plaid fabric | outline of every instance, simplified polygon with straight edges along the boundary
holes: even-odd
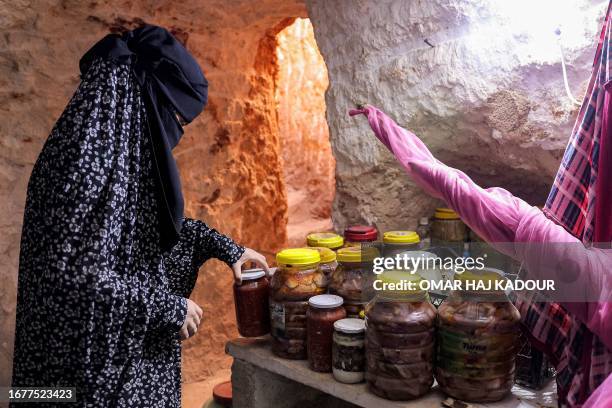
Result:
[[[610,18],[611,1],[608,8],[595,57],[592,76],[571,136],[544,210],[547,215],[587,245],[592,244],[595,219],[596,182],[598,173],[598,158],[604,111],[604,85],[611,79],[610,72],[610,37],[612,26]],[[612,372],[612,352],[582,323],[566,312],[560,305],[533,298],[519,298],[516,303],[521,314],[524,327],[534,345],[547,354],[557,369],[557,387],[560,407],[580,407],[588,397]]]

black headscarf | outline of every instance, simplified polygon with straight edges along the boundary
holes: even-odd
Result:
[[[200,114],[207,102],[208,83],[198,64],[190,53],[166,29],[151,25],[146,25],[120,36],[115,34],[108,35],[93,46],[80,60],[80,71],[83,76],[97,58],[112,59],[120,63],[131,64],[134,73],[143,91],[146,106],[148,123],[148,132],[154,153],[157,177],[161,247],[167,250],[176,243],[182,226],[184,205],[179,174],[172,150],[178,143],[183,134],[182,126],[177,117],[177,113],[184,123],[189,123]]]

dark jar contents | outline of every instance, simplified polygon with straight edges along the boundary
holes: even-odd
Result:
[[[318,295],[309,299],[309,305],[307,313],[307,352],[310,369],[319,372],[332,372],[332,349],[334,326],[335,322],[346,317],[346,313],[342,305],[343,301],[341,297],[334,295]]]
[[[358,383],[364,381],[365,371],[365,323],[363,319],[348,318],[339,320],[334,323],[334,328],[332,352],[332,370],[334,378],[340,382],[350,384]]]
[[[433,384],[434,378],[433,358],[434,354],[436,309],[428,300],[426,292],[417,290],[405,291],[379,291],[376,296],[366,307],[366,380],[371,391],[378,396],[392,400],[407,400],[417,398],[427,393]],[[411,274],[404,271],[392,271],[381,274],[381,281],[396,284],[403,281],[415,282],[416,288],[420,279],[417,274]]]
[[[277,301],[270,297],[269,303],[271,324],[272,350],[274,354],[280,357],[288,359],[303,360],[307,359],[306,344],[307,335],[306,324],[306,316],[308,305],[308,301]]]
[[[498,401],[506,397],[514,384],[515,360],[519,345],[520,315],[517,309],[512,305],[503,291],[478,291],[458,290],[451,292],[450,296],[441,304],[438,310],[435,376],[441,390],[452,397],[466,401],[482,403]],[[462,281],[464,286],[469,282],[475,283],[479,281],[493,282],[504,278],[492,268],[486,268],[480,271],[467,271],[454,277]]]
[[[260,269],[243,271],[241,284],[235,283],[233,288],[237,325],[239,334],[244,337],[257,337],[265,335],[270,332],[269,307],[268,303],[269,289],[269,283],[264,271]]]

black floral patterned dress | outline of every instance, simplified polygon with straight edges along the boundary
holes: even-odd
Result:
[[[180,347],[178,332],[186,315],[186,299],[194,285],[198,267],[210,257],[217,257],[231,264],[241,256],[243,249],[201,222],[186,219],[178,244],[165,256],[161,249],[157,215],[158,211],[152,152],[149,139],[145,136],[146,114],[141,95],[130,66],[100,59],[88,70],[75,94],[53,129],[35,165],[29,182],[21,244],[13,380],[13,386],[77,386],[78,405],[92,407],[180,407]]]

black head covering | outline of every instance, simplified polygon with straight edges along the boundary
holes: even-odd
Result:
[[[190,53],[166,29],[151,25],[146,25],[120,36],[113,34],[107,36],[94,45],[80,60],[80,71],[83,76],[97,58],[111,59],[119,63],[131,64],[135,75],[143,91],[147,113],[150,140],[152,144],[156,163],[159,206],[160,239],[163,248],[168,249],[176,242],[182,226],[184,206],[178,169],[171,152],[178,143],[183,133],[182,126],[176,116],[177,113],[184,122],[189,123],[202,111],[207,102],[208,83],[198,64]]]

